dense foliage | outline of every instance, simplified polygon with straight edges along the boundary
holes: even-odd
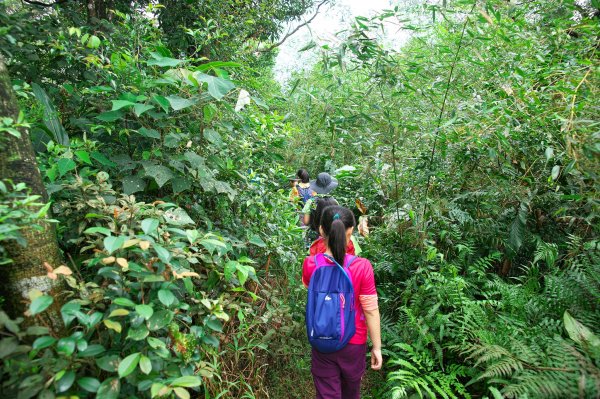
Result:
[[[10,262],[9,247],[30,245],[19,233],[40,223],[55,223],[65,265],[46,264],[47,280],[63,285],[58,296],[37,288],[28,291],[25,315],[0,310],[1,397],[165,397],[192,398],[310,397],[309,349],[303,334],[303,290],[298,279],[303,243],[295,209],[287,200],[287,177],[300,166],[308,166],[312,176],[325,169],[341,181],[334,195],[342,204],[368,216],[371,234],[358,242],[376,269],[386,361],[384,376],[366,375],[365,395],[377,398],[584,398],[600,396],[600,256],[598,191],[600,180],[598,5],[553,1],[520,3],[463,1],[423,6],[414,14],[399,6],[369,18],[360,17],[339,36],[338,44],[321,47],[322,61],[307,73],[297,74],[283,93],[271,76],[272,53],[263,51],[277,38],[284,22],[295,20],[314,4],[308,1],[178,1],[136,2],[91,0],[44,7],[13,1],[0,2],[0,53],[6,61],[22,113],[18,118],[0,118],[0,135],[17,135],[28,127],[50,202],[20,183],[0,181],[0,266]],[[407,44],[395,48],[388,33],[400,29],[413,32]]]
[[[389,358],[387,382],[375,397],[556,397],[597,397],[600,393],[600,360],[597,334],[600,327],[598,300],[600,294],[598,233],[599,143],[598,21],[596,8],[583,9],[561,2],[530,2],[516,6],[500,2],[468,3],[428,8],[431,25],[409,25],[405,13],[396,8],[369,19],[360,17],[337,48],[323,48],[323,61],[309,74],[297,76],[291,87],[295,124],[300,128],[292,160],[339,172],[348,206],[359,196],[369,209],[372,235],[362,247],[375,263],[384,315],[384,340]],[[400,26],[414,31],[409,43],[394,51],[379,34]]]
[[[296,263],[297,231],[294,214],[281,187],[285,177],[279,152],[289,131],[282,118],[257,95],[261,79],[270,83],[268,69],[260,76],[251,68],[260,66],[197,57],[163,41],[163,34],[148,16],[157,8],[110,10],[111,18],[73,26],[80,9],[76,4],[41,10],[13,5],[0,14],[3,24],[2,49],[27,121],[49,197],[66,265],[47,265],[48,278],[65,283],[62,294],[53,296],[36,289],[30,291],[27,318],[33,317],[39,325],[1,313],[1,324],[7,335],[1,342],[2,397],[53,397],[63,395],[104,398],[177,396],[181,399],[200,394],[206,397],[266,396],[266,366],[284,349],[285,338],[272,333],[298,328],[278,293],[280,282],[259,278],[258,269],[287,271],[280,266]],[[2,183],[2,241],[32,246],[19,238],[18,230],[46,214],[47,206],[40,208],[38,196],[25,196],[25,186]],[[3,134],[17,134],[23,120],[3,120]],[[52,326],[42,316],[58,304],[59,311]],[[2,262],[11,262],[3,250]],[[294,10],[307,6],[299,2]]]

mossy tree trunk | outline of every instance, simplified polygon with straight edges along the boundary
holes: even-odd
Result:
[[[27,293],[34,288],[46,292],[51,291],[54,286],[53,281],[47,277],[47,271],[44,265],[45,261],[53,267],[59,266],[61,261],[54,224],[41,222],[42,230],[25,229],[21,232],[27,242],[27,246],[23,247],[15,243],[10,243],[6,246],[9,257],[14,261],[10,264],[0,266],[0,293],[5,301],[3,307],[6,312],[13,317],[22,316],[26,306]],[[41,195],[45,202],[48,198],[47,193],[43,184],[28,131],[20,128],[21,138],[7,134],[3,134],[0,150],[0,180],[9,179],[16,183],[25,183],[30,190],[32,194]],[[0,117],[9,117],[16,120],[19,112],[18,104],[11,83],[6,66],[0,56]]]

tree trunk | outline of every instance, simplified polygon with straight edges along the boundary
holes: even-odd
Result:
[[[13,242],[7,243],[6,247],[8,255],[14,262],[0,267],[0,294],[4,299],[3,309],[13,317],[22,316],[27,304],[28,292],[32,289],[37,289],[43,292],[53,291],[53,281],[47,277],[47,271],[44,265],[45,261],[53,267],[58,267],[61,262],[54,224],[41,222],[42,230],[38,231],[26,228],[20,232],[27,242],[27,246],[23,247]],[[15,184],[24,182],[34,195],[41,195],[45,202],[48,197],[40,175],[31,141],[27,129],[20,129],[21,137],[19,138],[4,133],[0,145],[0,180],[11,179]],[[16,121],[19,110],[17,101],[13,91],[6,66],[0,56],[0,117],[9,117]],[[58,307],[58,300],[54,302]]]

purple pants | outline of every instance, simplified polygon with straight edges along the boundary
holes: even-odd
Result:
[[[312,348],[312,365],[311,370],[316,391],[316,399],[360,399],[360,383],[366,367],[366,344],[359,345],[353,344],[348,344],[342,350],[328,354],[321,353]]]

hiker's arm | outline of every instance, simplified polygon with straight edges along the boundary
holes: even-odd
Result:
[[[371,368],[375,370],[379,370],[382,366],[381,342],[380,323],[380,317],[379,310],[380,309],[376,308],[371,310],[364,310],[367,325],[369,334],[373,345],[372,350],[371,364]]]

